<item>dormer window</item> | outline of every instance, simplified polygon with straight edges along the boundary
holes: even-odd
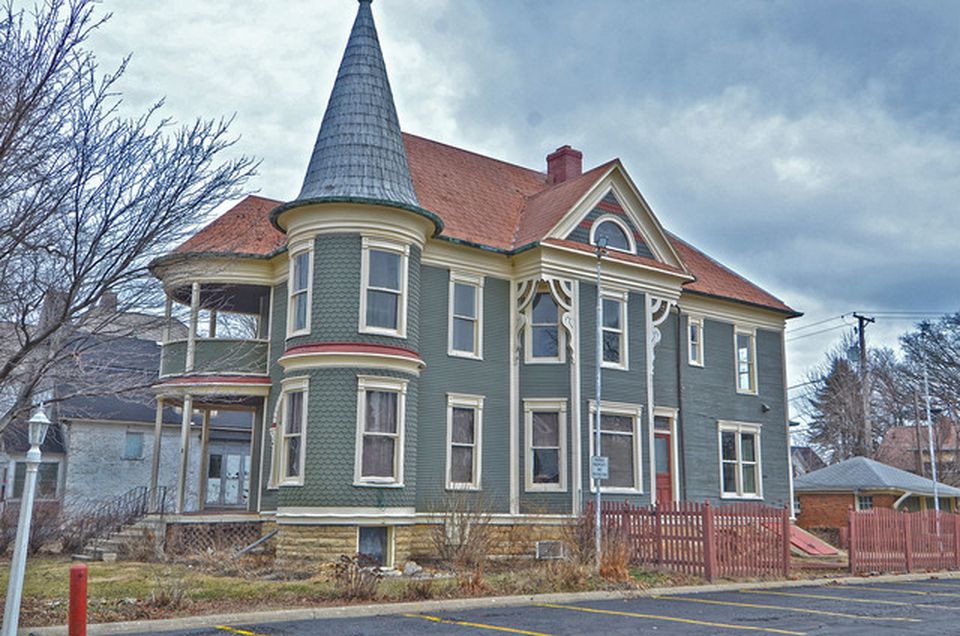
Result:
[[[597,245],[601,239],[605,239],[607,248],[630,253],[635,253],[635,246],[628,227],[619,219],[611,215],[607,215],[599,218],[594,222],[591,228],[591,235],[590,239],[592,244]]]

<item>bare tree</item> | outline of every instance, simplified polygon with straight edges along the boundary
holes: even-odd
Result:
[[[126,67],[126,60],[112,73],[102,73],[85,43],[91,32],[102,27],[110,16],[96,17],[94,0],[47,0],[30,10],[19,10],[8,0],[0,8],[0,331],[0,397],[0,431],[30,408],[36,391],[50,387],[58,369],[69,374],[79,394],[97,390],[98,380],[80,389],[76,368],[86,352],[110,339],[138,335],[143,323],[130,324],[117,320],[129,308],[157,308],[160,290],[147,271],[148,264],[180,242],[214,207],[239,194],[239,188],[256,169],[256,162],[244,156],[227,161],[221,157],[236,141],[228,136],[229,120],[200,120],[180,127],[160,115],[162,100],[134,118],[121,117],[117,82]],[[98,389],[112,394],[124,389],[125,373],[110,375],[117,383]],[[116,304],[116,311],[101,311],[105,299]],[[142,386],[143,378],[133,374],[136,386]]]

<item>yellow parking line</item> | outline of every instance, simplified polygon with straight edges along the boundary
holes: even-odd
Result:
[[[484,629],[524,635],[529,636],[552,636],[541,632],[530,631],[519,629],[492,625],[451,619],[446,619],[439,617],[420,614],[404,614],[405,617],[412,618],[418,618],[441,624],[447,624]]]
[[[761,609],[772,609],[776,610],[848,618],[860,620],[883,621],[914,622],[920,622],[919,619],[904,617],[878,617],[805,608],[764,604],[744,603],[732,601],[725,601],[687,597],[654,596],[651,598],[666,600],[689,602]]]
[[[696,620],[687,618],[619,611],[598,609],[577,606],[543,603],[539,603],[535,606],[557,609],[562,609],[601,614],[674,622],[725,629],[753,631],[794,636],[805,636],[805,632],[793,631],[773,628],[749,626]]]
[[[219,626],[215,626],[215,629],[228,632],[240,636],[265,636],[265,635],[250,631],[235,628],[228,626],[221,625]]]
[[[916,590],[911,590],[900,588],[893,588],[881,587],[862,585],[858,585],[859,588],[869,590],[892,592],[904,594],[908,594],[926,596],[951,597],[955,598],[960,597],[960,593],[926,591]]]
[[[762,590],[740,590],[745,594],[757,594],[829,600],[857,603],[875,604],[917,607],[941,609],[960,610],[960,606],[941,605],[916,603],[910,602],[860,598],[841,596],[836,596],[821,594],[799,593],[785,592]]]

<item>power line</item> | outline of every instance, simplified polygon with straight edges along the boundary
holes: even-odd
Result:
[[[842,314],[828,318],[812,323],[801,326],[787,330],[791,333],[804,330],[817,326],[839,319],[843,319],[846,314]]]
[[[830,332],[839,329],[847,328],[851,326],[845,323],[843,324],[809,333],[807,333],[796,336],[791,337],[786,339],[785,342],[789,342]]]

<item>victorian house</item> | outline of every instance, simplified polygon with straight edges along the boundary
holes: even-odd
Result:
[[[326,558],[361,549],[389,561],[415,553],[451,498],[482,498],[497,525],[531,528],[534,539],[581,512],[591,495],[592,415],[600,408],[601,454],[609,458],[609,475],[600,485],[609,498],[646,504],[677,501],[753,501],[782,506],[789,502],[790,467],[785,393],[784,326],[796,311],[663,228],[619,159],[584,170],[580,152],[566,145],[547,155],[545,169],[522,167],[401,131],[368,0],[361,2],[298,196],[283,202],[250,195],[152,266],[172,305],[188,312],[189,335],[164,343],[157,413],[165,403],[183,409],[182,458],[190,457],[191,413],[242,409],[253,413],[248,510],[277,525],[280,555]],[[175,507],[186,513],[191,468],[182,461]],[[602,400],[596,401],[594,377],[598,363],[603,371]],[[602,336],[597,338],[598,294]]]

